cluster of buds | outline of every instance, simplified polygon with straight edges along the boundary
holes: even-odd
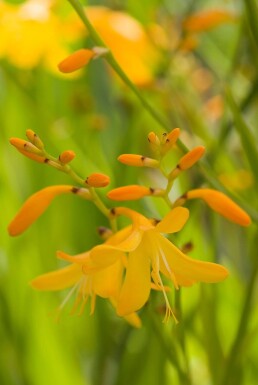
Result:
[[[165,189],[150,187],[139,185],[129,185],[116,188],[108,192],[107,196],[111,199],[117,201],[137,200],[148,196],[164,198],[171,208],[184,205],[188,200],[197,198],[201,199],[212,209],[231,221],[246,227],[250,224],[250,217],[239,206],[223,193],[216,190],[205,188],[192,190],[187,192],[173,202],[170,199],[169,195],[175,179],[183,172],[189,169],[201,159],[205,152],[205,147],[198,146],[189,151],[180,158],[174,168],[168,174],[162,167],[162,159],[169,151],[175,147],[180,134],[180,128],[175,128],[168,134],[163,134],[160,138],[153,132],[148,133],[148,141],[156,157],[151,158],[136,154],[123,154],[118,157],[118,160],[125,165],[137,167],[144,167],[157,169],[167,178],[167,185]]]

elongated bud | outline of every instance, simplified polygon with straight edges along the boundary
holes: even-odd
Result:
[[[42,150],[39,149],[34,145],[30,142],[23,140],[19,138],[12,138],[11,137],[10,142],[17,150],[22,150],[22,151],[38,155],[42,155]]]
[[[163,147],[162,149],[162,153],[165,153],[171,149],[176,142],[180,134],[180,129],[178,128],[174,128],[169,134],[168,133],[164,139]]]
[[[155,168],[159,166],[159,162],[156,160],[151,158],[145,157],[141,155],[133,154],[123,154],[119,156],[118,159],[121,163],[131,166],[140,167],[146,167]]]
[[[164,190],[145,187],[146,186],[134,185],[127,185],[129,186],[125,186],[117,188],[112,190],[107,193],[108,198],[118,201],[135,200],[141,199],[142,198],[146,196],[161,196],[164,194]]]
[[[94,173],[89,176],[88,176],[86,180],[86,184],[90,186],[91,187],[99,188],[100,187],[104,187],[110,184],[110,180],[109,176],[108,176],[104,174],[98,173]]]
[[[9,234],[12,236],[18,235],[25,231],[37,218],[41,216],[48,207],[54,198],[59,195],[66,193],[73,193],[73,186],[67,185],[61,185],[59,186],[51,186],[43,189],[37,192],[30,197],[24,204],[13,220],[8,227]]]
[[[17,148],[18,151],[23,155],[39,163],[47,163],[48,159],[46,157],[38,155],[28,152],[22,150]]]
[[[61,62],[58,65],[59,70],[64,73],[70,73],[82,68],[84,66],[88,64],[91,59],[95,56],[95,52],[91,50],[87,49],[81,49],[76,51],[70,55]]]
[[[44,149],[44,145],[42,141],[39,137],[33,130],[29,129],[27,130],[26,131],[26,135],[29,141],[39,149],[42,150]]]
[[[67,150],[63,152],[59,155],[59,160],[62,164],[66,164],[70,162],[74,159],[76,154],[72,151],[71,150]]]
[[[194,199],[198,198],[202,199],[215,211],[229,220],[240,225],[245,226],[250,226],[251,220],[248,214],[227,196],[221,192],[211,189],[196,189],[188,191],[184,196],[188,199]]]
[[[178,164],[178,167],[182,170],[186,170],[193,166],[203,155],[205,151],[205,147],[201,146],[197,146],[181,158]]]

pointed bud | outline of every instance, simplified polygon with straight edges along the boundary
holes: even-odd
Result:
[[[30,142],[23,140],[19,138],[10,138],[10,143],[18,150],[38,155],[42,155],[43,154],[42,150],[39,149],[34,145]]]
[[[48,161],[48,159],[46,157],[42,156],[27,152],[17,148],[18,151],[23,155],[39,163],[47,163]]]
[[[120,201],[133,200],[137,200],[146,196],[159,196],[164,195],[164,190],[158,189],[149,188],[144,186],[136,185],[127,185],[129,186],[125,186],[114,189],[108,192],[107,197],[113,200]]]
[[[29,141],[39,149],[42,150],[44,149],[44,145],[42,141],[39,137],[33,130],[29,129],[27,130],[26,131],[26,135]]]
[[[160,145],[160,141],[158,137],[154,132],[150,132],[148,135],[148,140],[151,144],[159,146]]]
[[[205,147],[201,146],[197,146],[186,154],[181,158],[178,164],[178,168],[181,170],[186,170],[193,166],[203,155],[205,151]]]
[[[91,187],[99,188],[100,187],[105,187],[110,184],[110,179],[107,175],[99,173],[94,173],[89,176],[88,176],[86,180],[86,184],[90,186]]]
[[[221,192],[211,189],[196,189],[188,191],[185,195],[187,199],[194,199],[199,198],[204,200],[208,205],[210,207],[215,211],[229,220],[240,225],[245,226],[250,226],[251,220],[248,214],[227,196]]]
[[[156,168],[159,166],[159,162],[156,160],[151,158],[145,157],[141,155],[133,154],[123,154],[119,156],[118,159],[121,163],[131,166],[140,167],[145,167]]]
[[[70,73],[82,68],[83,67],[88,64],[91,59],[95,56],[95,52],[93,50],[85,49],[81,49],[76,51],[70,55],[61,62],[58,65],[59,70],[63,73]]]
[[[63,151],[59,156],[59,161],[63,164],[65,164],[69,163],[74,159],[76,154],[74,152],[70,150],[65,150],[67,151]]]
[[[55,197],[61,194],[67,193],[71,193],[73,189],[73,186],[65,185],[61,185],[57,186],[51,186],[43,189],[37,192],[30,197],[23,205],[20,210],[12,221],[8,227],[9,234],[12,236],[18,235],[25,231],[37,218],[41,216],[48,207],[52,201]]]
[[[180,129],[178,128],[174,128],[170,133],[166,135],[163,145],[162,152],[163,154],[170,150],[176,142],[180,134]]]

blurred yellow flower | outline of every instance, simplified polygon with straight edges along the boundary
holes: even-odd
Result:
[[[124,236],[121,241],[114,244],[105,244],[97,246],[91,251],[91,259],[94,266],[105,267],[112,265],[121,257],[121,253],[128,253],[128,259],[125,278],[118,298],[117,307],[117,312],[121,317],[141,309],[147,301],[150,293],[152,279],[156,287],[162,290],[166,304],[166,309],[165,322],[173,314],[160,273],[160,272],[172,281],[176,289],[182,286],[189,286],[196,282],[207,282],[212,283],[224,280],[228,274],[227,270],[222,266],[217,264],[191,259],[182,252],[160,233],[171,233],[178,232],[183,227],[187,220],[189,213],[186,208],[178,207],[170,211],[156,226],[153,222],[142,215],[130,209],[122,207],[114,209],[114,215],[124,215],[128,217],[132,220],[132,226],[131,231]]]
[[[30,69],[42,64],[52,71],[58,74],[57,63],[64,57],[68,55],[70,50],[68,45],[71,40],[74,41],[81,36],[81,30],[75,27],[73,34],[69,37],[66,30],[70,21],[64,21],[56,14],[52,10],[53,5],[55,4],[55,0],[29,0],[19,5],[12,5],[3,1],[0,2],[0,28],[1,32],[0,47],[0,57],[5,57],[9,62],[17,67],[24,69]],[[68,28],[69,32],[71,27]]]
[[[157,51],[152,44],[147,33],[139,22],[130,15],[120,11],[114,11],[105,7],[97,6],[84,8],[89,19],[105,43],[110,49],[118,62],[122,68],[133,82],[141,86],[148,85],[153,79],[153,70],[154,70],[158,60],[158,55]]]

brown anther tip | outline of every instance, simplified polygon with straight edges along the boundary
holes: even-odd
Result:
[[[170,139],[168,137],[166,140],[166,143],[169,143],[170,141]]]
[[[181,197],[180,195],[180,199],[187,199],[188,195],[187,197],[187,193],[183,194]]]
[[[50,160],[47,158],[45,158],[44,161],[44,163],[48,163]]]
[[[180,164],[177,164],[176,167],[178,170],[181,170],[181,168]]]
[[[167,133],[165,132],[161,135],[164,137],[168,136],[167,135]]]
[[[145,156],[141,156],[141,160],[143,163],[146,158]]]
[[[152,195],[155,191],[155,189],[151,187],[150,186],[149,190]]]
[[[106,227],[100,226],[100,228],[99,226],[97,230],[98,232],[98,233],[100,236],[104,234],[106,231],[107,230]]]
[[[113,208],[111,210],[110,208],[110,213],[115,216],[116,214],[116,210],[117,209]]]
[[[81,189],[77,187],[73,187],[71,190],[71,192],[75,194],[79,192],[78,191]]]
[[[155,227],[158,223],[160,223],[160,220],[155,218],[152,218],[152,221]]]

